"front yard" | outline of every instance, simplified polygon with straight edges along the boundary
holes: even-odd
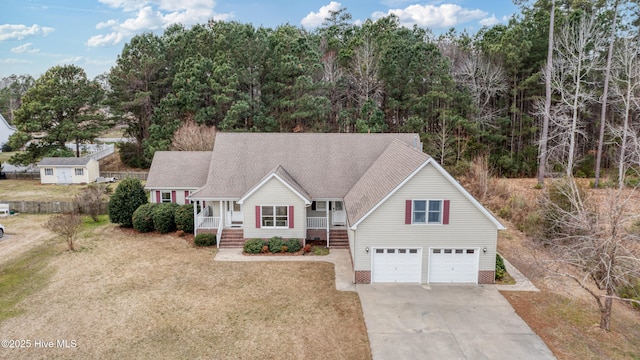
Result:
[[[88,185],[63,185],[41,184],[39,180],[7,179],[5,180],[0,180],[0,185],[2,189],[0,192],[0,201],[70,201],[83,189]],[[115,185],[111,187],[115,190]]]
[[[2,339],[31,339],[31,347],[26,349],[2,349],[3,355],[16,359],[60,357],[87,358],[182,358],[369,359],[371,355],[361,308],[357,293],[336,291],[333,265],[326,263],[287,262],[269,263],[238,263],[213,261],[215,250],[194,248],[175,235],[139,234],[108,224],[86,229],[78,243],[80,251],[73,253],[66,252],[64,243],[57,241],[43,270],[51,276],[20,303],[13,305],[0,301],[0,307],[11,307],[17,315],[0,321]],[[68,348],[34,348],[34,340],[54,341],[67,340]],[[5,281],[8,272],[16,270],[0,257],[0,282]],[[23,287],[32,285],[25,279]],[[0,249],[7,244],[0,240]]]

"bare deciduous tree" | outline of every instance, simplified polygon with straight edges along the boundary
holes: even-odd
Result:
[[[65,240],[69,251],[75,251],[74,241],[80,229],[82,223],[82,219],[77,213],[69,213],[52,216],[43,226],[50,230]]]
[[[548,189],[543,201],[543,212],[545,216],[548,233],[547,242],[549,252],[553,258],[543,261],[545,269],[554,274],[570,278],[593,297],[600,311],[600,327],[604,330],[610,331],[613,300],[635,301],[630,299],[623,299],[616,294],[621,286],[630,285],[632,280],[640,278],[640,239],[637,233],[632,230],[632,226],[637,217],[629,208],[632,192],[620,189],[609,189],[602,202],[590,199],[579,188],[573,178],[566,178],[556,182]]]
[[[75,200],[83,210],[83,212],[88,214],[95,222],[99,222],[99,215],[106,212],[106,203],[108,200],[107,195],[111,193],[111,189],[106,184],[96,183],[91,183],[76,196]]]
[[[544,185],[544,180],[546,171],[547,155],[548,132],[550,119],[551,97],[552,92],[551,83],[551,73],[553,65],[554,32],[555,20],[555,0],[552,0],[552,5],[550,15],[548,42],[548,48],[547,61],[543,71],[545,79],[545,99],[543,115],[543,123],[539,148],[538,165],[538,170],[537,177],[539,185]]]
[[[500,64],[490,60],[488,57],[478,53],[468,53],[458,64],[454,72],[456,79],[468,89],[474,101],[476,111],[474,115],[476,122],[484,126],[486,125],[493,126],[493,121],[502,110],[494,106],[496,98],[508,89],[506,74]]]
[[[375,46],[370,36],[367,36],[361,45],[355,51],[353,64],[350,70],[348,77],[350,83],[354,90],[354,97],[361,108],[368,100],[372,99],[377,106],[381,103],[383,92],[383,85],[379,78],[378,59],[377,59]]]
[[[631,119],[632,111],[638,109],[640,104],[640,67],[640,48],[636,39],[626,37],[620,40],[618,49],[615,53],[614,60],[615,65],[612,74],[612,92],[615,94],[619,112],[622,114],[623,122],[620,126],[609,126],[610,130],[614,136],[619,142],[618,165],[618,180],[620,189],[624,186],[624,178],[627,170],[631,164],[640,164],[640,159],[633,156],[638,152],[637,133],[632,127]]]
[[[205,125],[199,125],[190,119],[182,125],[174,134],[172,140],[172,150],[179,151],[212,151],[215,139],[216,128]]]
[[[550,132],[567,132],[566,136],[555,136],[556,140],[564,141],[553,145],[564,149],[564,159],[556,159],[564,164],[567,176],[571,176],[576,160],[577,136],[585,125],[582,113],[587,105],[595,101],[597,87],[592,78],[593,72],[599,68],[601,61],[600,54],[605,41],[594,17],[583,16],[579,20],[567,22],[561,29],[555,40],[555,48],[553,64],[551,71],[551,85],[554,93],[559,94],[559,100],[550,111],[551,117]],[[563,118],[559,119],[553,117],[554,112]],[[554,129],[551,125],[560,126]],[[551,134],[549,140],[553,140]]]

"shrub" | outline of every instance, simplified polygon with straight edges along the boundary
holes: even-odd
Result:
[[[495,280],[501,280],[506,274],[507,273],[503,258],[498,254],[496,254],[495,278]]]
[[[140,206],[147,203],[147,195],[140,180],[132,178],[126,178],[120,182],[120,183],[111,197],[108,204],[108,211],[110,222],[119,224],[124,227],[133,227],[132,216],[135,210]]]
[[[629,284],[631,285],[626,285],[618,288],[617,292],[620,297],[633,300],[640,301],[640,279],[638,279],[635,285]],[[636,302],[632,302],[632,306],[637,309],[640,309],[640,303]]]
[[[306,244],[304,247],[304,252],[307,253],[311,251],[311,247],[313,247],[309,244]]]
[[[257,254],[261,252],[262,252],[264,246],[266,246],[264,240],[258,238],[254,238],[254,239],[247,240],[244,244],[244,252],[251,254]]]
[[[293,253],[299,251],[301,248],[301,244],[299,240],[297,239],[290,239],[286,241],[285,244],[289,252]]]
[[[285,253],[288,252],[288,247],[285,245],[284,244],[281,248],[281,252]]]
[[[174,203],[162,203],[156,205],[152,213],[153,222],[155,230],[159,231],[162,235],[176,230],[176,225],[174,217],[175,212],[179,205]]]
[[[142,205],[135,210],[132,216],[133,227],[136,231],[144,233],[154,231],[153,213],[154,209],[157,204],[148,203]]]
[[[206,247],[216,245],[216,234],[203,233],[197,235],[194,240],[194,245],[197,246],[202,247]]]
[[[186,204],[188,205],[183,205],[179,207],[175,210],[174,217],[175,222],[177,230],[181,230],[188,233],[193,233],[194,229],[194,223],[193,204]]]
[[[269,251],[273,253],[277,253],[281,251],[284,244],[283,238],[279,237],[273,237],[268,241]]]

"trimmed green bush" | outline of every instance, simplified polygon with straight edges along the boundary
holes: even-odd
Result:
[[[194,233],[194,215],[193,204],[187,204],[181,206],[175,210],[174,217],[175,222],[177,230],[181,230],[188,233]]]
[[[288,252],[293,253],[299,251],[301,248],[302,247],[300,241],[297,239],[290,239],[285,242],[285,246],[287,247],[288,251]]]
[[[201,247],[206,247],[216,245],[216,236],[215,234],[203,233],[204,234],[199,234],[195,237],[194,242],[195,245]]]
[[[152,216],[155,230],[159,231],[162,235],[176,230],[176,226],[174,218],[174,214],[179,205],[174,203],[162,203],[157,205],[152,212]]]
[[[283,238],[279,237],[272,237],[269,241],[268,245],[269,247],[269,251],[273,253],[278,253],[282,251],[282,247],[284,244]]]
[[[498,254],[496,254],[495,278],[495,280],[501,280],[506,274],[507,273],[503,258]]]
[[[263,239],[255,238],[253,239],[247,240],[244,244],[244,252],[252,254],[257,254],[261,252],[263,247],[266,243]]]
[[[133,227],[132,216],[139,206],[148,203],[147,199],[147,195],[140,180],[133,178],[124,178],[119,184],[114,193],[111,197],[108,204],[108,211],[110,222],[119,224],[124,227]]]
[[[154,209],[157,204],[149,203],[142,205],[135,210],[132,217],[133,228],[137,231],[143,233],[150,232],[155,229],[153,219],[153,213]]]

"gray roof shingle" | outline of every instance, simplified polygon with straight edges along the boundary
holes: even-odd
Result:
[[[91,158],[85,157],[51,157],[49,158],[43,158],[38,164],[39,167],[46,166],[84,166],[88,164]]]
[[[410,147],[417,138],[417,134],[397,133],[376,134],[296,133],[222,133],[217,133],[206,185],[192,196],[199,199],[240,198],[281,164],[286,168],[286,173],[313,198],[343,198],[395,138]]]
[[[206,183],[209,164],[211,160],[212,152],[208,151],[157,151],[154,156],[145,187],[146,189],[157,188],[198,188],[202,186]]]
[[[429,159],[428,155],[414,149],[399,141],[395,140],[386,149],[352,188],[344,198],[349,224],[354,224],[364,216],[393,190],[412,174],[416,170]]]

